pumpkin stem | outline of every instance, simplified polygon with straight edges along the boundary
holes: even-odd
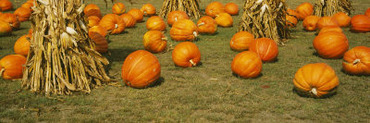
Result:
[[[196,66],[196,62],[195,64],[191,58],[189,61],[192,65],[192,66]]]
[[[118,24],[115,24],[115,29],[119,28],[118,27]]]
[[[356,64],[360,62],[360,59],[355,59],[353,62],[353,64]]]
[[[166,37],[161,38],[162,40],[167,41],[169,39]]]
[[[203,22],[201,23],[199,23],[198,26],[201,26],[206,24]]]
[[[194,31],[193,34],[196,38],[198,35],[196,31]]]
[[[176,22],[178,20],[176,16],[174,19]]]
[[[312,88],[312,90],[310,92],[315,95],[317,96],[317,89],[316,88]]]
[[[0,77],[2,77],[3,72],[4,74],[5,69],[3,67],[0,71]]]

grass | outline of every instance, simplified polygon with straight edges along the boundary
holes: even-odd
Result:
[[[145,89],[134,89],[126,86],[120,87],[105,85],[99,88],[93,89],[91,94],[76,93],[70,96],[55,96],[47,97],[35,94],[25,90],[20,91],[20,81],[12,81],[0,79],[0,122],[98,122],[111,121],[142,122],[266,122],[370,122],[370,99],[369,94],[370,80],[369,76],[351,76],[342,72],[341,59],[323,59],[315,55],[312,43],[315,36],[313,32],[303,32],[301,21],[292,31],[293,38],[284,46],[279,47],[278,62],[263,64],[262,76],[255,79],[243,79],[233,76],[230,68],[233,57],[238,53],[229,49],[229,41],[237,29],[240,18],[239,16],[233,16],[235,26],[231,28],[219,28],[217,35],[201,35],[196,43],[200,49],[202,55],[201,66],[186,69],[175,67],[171,59],[171,52],[156,54],[160,62],[162,71],[160,85]],[[323,99],[317,99],[301,97],[292,91],[293,87],[292,80],[296,71],[305,64],[323,62],[331,66],[339,77],[340,83],[337,94],[329,98]],[[142,37],[146,31],[145,22],[137,24],[135,28],[128,29],[122,34],[109,36],[109,53],[104,54],[111,62],[108,68],[110,76],[119,79],[121,66],[126,56],[133,51],[143,49],[142,42]],[[0,38],[0,58],[8,54],[12,54],[15,41],[27,32],[31,22],[25,22],[20,25],[22,29],[14,31],[12,35]],[[350,48],[361,45],[370,47],[370,33],[351,33],[348,28],[344,28],[344,32],[349,40]],[[136,0],[134,4],[119,0],[125,4],[128,10],[132,8],[139,8],[145,3],[152,3],[158,10],[161,6],[161,0]],[[363,14],[370,4],[368,0],[353,0],[354,10],[353,14]],[[111,12],[111,3],[106,9],[103,0],[87,0],[87,2],[98,4],[101,8],[103,13]],[[287,1],[288,7],[293,8],[308,0],[297,0],[295,1]],[[200,7],[204,10],[205,6],[212,0],[202,0]],[[243,1],[239,0],[231,0],[229,1],[237,3],[241,9]],[[24,0],[14,4],[18,8]],[[229,0],[219,0],[225,4]],[[169,38],[169,32],[165,33]]]

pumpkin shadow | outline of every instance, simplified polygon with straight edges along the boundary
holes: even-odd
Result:
[[[346,72],[342,67],[340,71],[341,71],[341,72],[350,76],[355,76],[360,77],[364,76],[368,76],[370,75],[358,74],[360,75],[353,74]],[[1,47],[0,46],[0,48],[1,48]]]
[[[298,91],[298,89],[294,87],[293,87],[292,91],[294,92],[292,93],[295,93],[302,97],[308,98],[321,99],[325,99],[330,98],[337,94],[337,87],[333,88],[333,90],[327,94],[320,97],[318,97],[312,96],[314,95],[308,92]]]
[[[267,64],[271,63],[275,63],[279,61],[279,59],[277,57],[275,60],[271,61],[264,62],[262,63],[267,63]]]
[[[257,77],[251,78],[244,78],[240,76],[233,72],[232,71],[232,76],[234,76],[238,78],[239,79],[257,79],[263,76],[263,73],[260,73]]]
[[[159,77],[158,80],[157,80],[145,88],[151,88],[156,87],[162,85],[165,81],[166,80],[162,77]]]
[[[103,54],[108,60],[112,62],[113,61],[124,61],[129,54],[137,50],[139,49],[137,49],[126,47],[123,48],[115,49],[109,49],[108,52]]]

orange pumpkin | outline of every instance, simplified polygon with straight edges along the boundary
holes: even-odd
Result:
[[[248,50],[250,46],[250,45],[254,40],[254,36],[250,33],[246,31],[241,31],[237,33],[233,35],[233,36],[230,42],[230,48],[237,51],[241,51]]]
[[[351,17],[350,17],[346,14],[343,12],[339,12],[333,15],[333,19],[337,21],[335,22],[338,22],[338,25],[341,27],[346,27],[350,25]]]
[[[119,2],[115,3],[112,7],[112,13],[115,14],[119,14],[117,15],[123,14],[126,10],[125,5],[123,3]]]
[[[8,0],[0,0],[0,11],[7,11],[12,9],[13,7],[12,3]]]
[[[33,31],[33,29],[31,27],[28,32],[29,35],[32,35]]]
[[[290,9],[288,7],[287,11],[287,15],[288,15],[298,18],[298,12],[296,10]]]
[[[87,17],[91,16],[95,16],[101,18],[102,16],[100,8],[96,5],[94,4],[87,4],[89,5],[85,6],[84,11],[84,13]]]
[[[370,30],[370,17],[363,15],[356,15],[352,17],[351,22],[351,31],[358,32],[369,32]]]
[[[133,9],[132,9],[127,13],[130,14],[135,18],[137,22],[139,22],[143,21],[143,17],[144,13],[140,10],[135,8]]]
[[[104,38],[107,34],[107,31],[102,27],[98,25],[99,26],[96,26],[89,28],[88,32],[89,31],[88,33],[89,37],[92,37],[92,33],[97,33],[103,36]]]
[[[330,32],[322,33],[315,37],[314,42],[313,40],[313,45],[318,54],[323,58],[334,59],[338,58],[342,58],[345,52],[347,51],[349,47],[348,40],[344,34],[339,32],[331,31]]]
[[[173,11],[169,13],[167,19],[168,26],[169,24],[170,26],[174,24],[176,21],[184,19],[189,19],[189,16],[183,11]]]
[[[122,14],[120,17],[122,18],[124,22],[126,27],[134,27],[136,24],[136,19],[130,14]]]
[[[336,26],[338,27],[325,27],[320,30],[319,34],[320,34],[332,31],[343,33],[343,31],[340,27]]]
[[[88,27],[91,27],[99,25],[100,19],[99,17],[95,16],[89,16],[88,19]]]
[[[326,95],[330,95],[335,89],[339,84],[339,80],[333,69],[328,65],[324,63],[316,63],[314,64],[308,64],[299,69],[298,70],[295,74],[293,81],[294,86],[296,91],[303,95],[318,98],[323,97]]]
[[[164,34],[160,31],[155,30],[151,30],[147,32],[146,32],[143,38],[143,40],[144,48],[149,51],[154,53],[158,53],[164,51],[166,49],[167,43],[167,39]]]
[[[217,23],[212,17],[208,16],[204,16],[198,20],[197,25],[199,33],[206,34],[213,34],[217,31],[217,27],[218,27]]]
[[[122,18],[115,14],[108,14],[104,16],[99,23],[99,26],[103,27],[105,30],[110,31],[110,34],[118,34],[124,31],[125,27],[125,24]]]
[[[186,68],[187,67],[192,67],[198,65],[201,59],[201,55],[199,49],[194,43],[190,42],[182,42],[175,46],[175,47],[172,53],[172,60],[174,61],[175,65]]]
[[[95,50],[99,52],[100,53],[104,53],[108,51],[108,43],[105,37],[105,36],[102,35],[96,32],[89,32],[89,36],[91,40],[95,43]]]
[[[303,3],[296,8],[296,10],[298,13],[298,19],[303,20],[308,16],[313,14],[313,5],[307,2],[305,2]]]
[[[277,44],[274,40],[267,38],[259,38],[255,40],[250,44],[250,51],[256,52],[260,57],[262,61],[267,62],[271,62],[276,60],[279,52],[278,53],[278,48]]]
[[[161,71],[161,68],[158,60],[156,56],[155,56],[149,52],[144,50],[137,50],[127,56],[122,66],[121,71],[121,76],[123,80],[126,84],[127,85],[134,88],[144,88],[149,86],[159,79]]]
[[[21,6],[21,7],[26,8],[31,10],[31,12],[34,11],[30,8],[34,5],[33,4],[32,2],[25,2],[27,3],[23,3]]]
[[[293,17],[295,16],[286,15],[286,25],[289,27],[295,27],[298,22],[297,18]]]
[[[14,46],[14,52],[17,54],[24,55],[22,56],[27,56],[29,52],[31,42],[30,44],[30,41],[32,37],[33,36],[28,34],[26,35],[21,36],[15,43]]]
[[[231,64],[231,68],[233,73],[243,78],[254,78],[259,76],[262,70],[262,62],[258,55],[254,52],[250,51],[243,51],[235,56]]]
[[[318,20],[317,25],[318,28],[321,29],[324,27],[337,27],[338,25],[338,23],[334,18],[326,16],[327,17],[322,17]]]
[[[370,17],[370,8],[368,8],[365,13],[366,16]]]
[[[163,31],[166,29],[166,24],[162,18],[158,16],[153,16],[149,18],[146,23],[146,27],[148,30],[152,30]]]
[[[206,10],[206,15],[213,17],[217,17],[215,16],[221,13],[224,13],[225,12],[223,4],[217,1],[215,1],[211,3],[207,6],[205,12]]]
[[[357,46],[348,51],[344,54],[342,65],[344,70],[345,71],[350,74],[359,75],[370,75],[370,48],[365,46]]]
[[[23,56],[18,54],[11,54],[13,55],[8,55],[4,57],[0,60],[0,76],[4,79],[10,80],[17,79],[23,78],[22,77],[23,74],[22,71],[24,67],[23,66],[26,62],[27,59]]]
[[[170,30],[170,35],[173,40],[180,41],[191,41],[195,39],[197,37],[198,33],[196,25],[190,20],[186,19],[183,19],[175,22]]]
[[[231,15],[236,15],[240,12],[239,11],[238,5],[237,5],[234,3],[227,3],[225,6],[224,11],[225,9],[225,12]]]
[[[16,9],[14,13],[14,15],[16,15],[17,16],[19,21],[21,22],[28,21],[30,16],[31,16],[31,10],[26,8],[21,7],[17,9]]]
[[[316,30],[317,26],[316,26],[318,21],[320,18],[320,17],[312,15],[310,16],[308,16],[304,19],[303,24],[304,29],[308,31],[312,31]]]
[[[12,27],[14,29],[18,29],[20,27],[20,23],[16,16],[16,15],[9,13],[4,13],[0,15],[0,20],[2,20],[9,23]]]
[[[2,36],[10,34],[12,32],[12,28],[10,24],[9,23],[2,20],[0,20],[0,36]]]
[[[233,20],[231,16],[232,15],[230,15],[227,13],[221,13],[215,16],[217,16],[215,19],[216,22],[219,26],[224,27],[232,27],[233,25]]]
[[[140,10],[144,13],[145,16],[151,16],[156,14],[156,8],[151,4],[144,4],[141,8]]]

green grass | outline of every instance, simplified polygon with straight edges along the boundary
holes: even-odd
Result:
[[[35,94],[25,90],[20,91],[20,81],[12,81],[0,79],[0,122],[34,122],[38,121],[55,122],[98,122],[111,121],[148,122],[152,121],[159,122],[269,122],[370,122],[370,99],[369,94],[370,80],[369,76],[351,76],[342,72],[341,59],[323,59],[315,55],[312,43],[315,36],[313,32],[303,32],[301,21],[292,32],[293,38],[284,46],[279,47],[278,62],[263,64],[262,76],[255,79],[243,79],[233,76],[230,68],[233,57],[238,53],[229,49],[229,40],[237,30],[240,16],[234,16],[234,28],[219,28],[217,35],[201,35],[196,43],[202,53],[201,66],[185,69],[174,66],[171,57],[171,52],[155,54],[158,58],[162,69],[161,77],[162,81],[159,85],[145,89],[134,89],[126,86],[120,87],[105,85],[99,88],[93,89],[91,94],[76,93],[70,96],[57,96],[47,97]],[[323,62],[331,66],[339,77],[340,83],[337,94],[329,98],[323,99],[317,99],[301,97],[292,91],[293,87],[292,80],[296,71],[305,64]],[[118,35],[110,35],[109,53],[104,54],[111,62],[108,68],[110,76],[120,80],[120,72],[121,66],[126,56],[133,51],[143,49],[142,42],[142,37],[146,31],[145,22],[137,24],[135,28],[126,29],[125,33]],[[0,58],[13,52],[13,46],[17,38],[27,33],[31,22],[23,22],[20,30],[15,30],[11,36],[0,37]],[[351,33],[348,28],[344,28],[344,32],[349,40],[350,48],[361,45],[370,46],[370,33]],[[132,5],[126,1],[120,0],[127,6],[127,10],[140,7],[145,3],[152,3],[159,10],[162,0],[136,0]],[[353,0],[354,14],[363,14],[370,4],[369,0]],[[98,4],[101,8],[103,13],[111,12],[111,3],[106,10],[104,0],[87,0],[87,2]],[[290,8],[294,8],[298,5],[309,0],[291,0],[286,2]],[[224,4],[228,1],[235,2],[242,8],[242,0],[221,0]],[[204,9],[211,0],[202,0],[200,7]],[[14,6],[18,7],[26,0],[22,0]],[[169,38],[169,32],[165,33]]]

